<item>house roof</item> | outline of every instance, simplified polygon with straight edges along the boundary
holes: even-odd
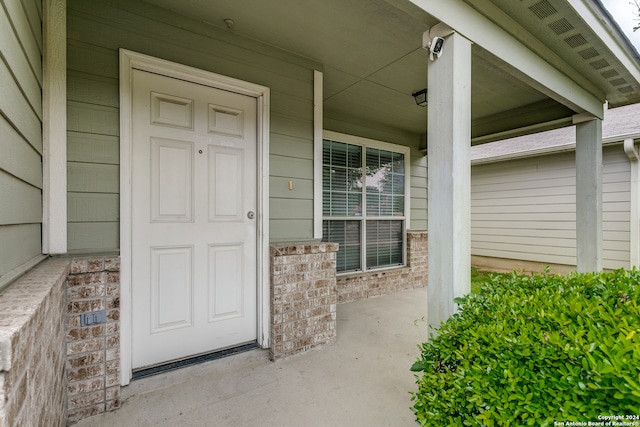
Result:
[[[575,126],[563,128],[521,136],[485,144],[473,146],[471,150],[472,164],[487,163],[572,150],[575,150]],[[606,110],[602,128],[603,138],[603,144],[609,144],[623,141],[628,138],[640,138],[640,103]]]

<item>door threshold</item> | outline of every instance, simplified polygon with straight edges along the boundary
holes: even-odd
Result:
[[[132,371],[132,380],[140,379],[189,366],[211,361],[252,350],[260,348],[256,341],[241,345],[225,349],[197,355],[190,357],[156,365],[137,369]]]

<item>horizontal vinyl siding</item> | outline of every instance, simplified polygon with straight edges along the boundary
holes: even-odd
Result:
[[[68,4],[68,76],[69,105],[68,120],[69,250],[74,252],[117,249],[119,232],[119,141],[118,48],[123,48],[269,87],[271,91],[270,132],[270,240],[308,240],[313,238],[313,70],[317,64],[247,39],[241,38],[228,31],[201,23],[139,1],[118,0],[108,3],[100,1],[70,0]],[[293,182],[293,190],[289,190],[289,181]]]
[[[411,152],[410,191],[411,200],[410,201],[410,221],[409,228],[412,230],[427,230],[427,157],[417,149],[412,148]]]
[[[472,171],[471,217],[472,229],[472,255],[559,264],[576,265],[576,227],[575,152],[569,152],[545,156],[473,166]],[[603,268],[628,268],[630,253],[629,231],[630,227],[630,196],[629,192],[630,164],[620,145],[605,148],[603,154]]]
[[[630,194],[631,164],[623,149],[622,144],[613,147],[605,148],[603,158],[603,268],[630,268]]]
[[[3,1],[0,11],[0,96],[0,284],[3,276],[41,253],[42,191],[42,62],[41,5],[35,0]]]

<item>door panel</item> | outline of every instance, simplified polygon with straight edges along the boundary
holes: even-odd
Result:
[[[218,105],[213,105],[209,104],[209,132],[224,135],[243,137],[244,129],[244,111]]]
[[[177,141],[155,138],[151,138],[151,220],[155,222],[190,222],[194,220],[192,214],[193,208],[193,143],[188,141]]]
[[[151,123],[153,124],[186,129],[193,130],[194,120],[193,110],[194,106],[194,100],[153,92],[151,92]]]
[[[243,283],[242,277],[243,271],[243,249],[241,244],[212,247],[209,248],[209,254],[210,258],[209,263],[210,267],[209,288],[209,322],[219,321],[235,317],[242,317],[244,310],[242,297],[245,290],[242,286],[233,286],[234,283]]]
[[[245,171],[243,170],[244,160],[244,151],[239,149],[223,147],[209,147],[209,164],[210,177],[209,198],[210,203],[209,214],[210,221],[243,221],[246,212],[243,201],[242,193],[241,189],[244,188],[244,181]]]
[[[257,244],[256,220],[246,214],[257,208],[256,125],[257,103],[255,98],[134,69],[132,87],[132,294],[132,368],[139,368],[254,341],[257,337]]]
[[[173,248],[151,248],[151,330],[151,334],[192,326],[193,318],[193,300],[192,259],[193,247],[175,247]]]

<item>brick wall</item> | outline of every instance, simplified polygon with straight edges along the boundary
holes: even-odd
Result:
[[[65,306],[64,287],[68,272],[69,259],[49,259],[37,266],[3,291],[0,295],[0,426],[66,426],[66,408],[65,345],[64,310]]]
[[[120,407],[120,353],[119,330],[120,308],[120,260],[116,257],[97,257],[91,258],[72,259],[66,292],[67,300],[66,311],[66,335],[68,394],[67,401],[69,422],[74,422],[83,418]],[[100,310],[106,310],[106,322],[81,327],[81,316],[85,313],[91,313]]]
[[[427,286],[427,232],[417,232],[407,231],[407,266],[380,271],[369,272],[345,275],[337,278],[338,302],[344,303],[380,295],[392,293],[401,290]]]
[[[337,302],[336,273],[336,253],[339,245],[332,243],[276,245],[270,248],[271,302],[271,340],[270,359],[275,360],[301,353],[336,341],[336,307]]]
[[[61,426],[120,406],[120,347],[119,338],[120,298],[120,261],[118,257],[94,257],[76,259],[52,258],[39,265],[0,294],[0,427],[23,425]],[[407,236],[407,267],[336,278],[336,253],[339,245],[331,243],[273,245],[270,251],[271,300],[271,359],[276,360],[336,342],[336,304],[404,289],[427,286],[427,232],[409,232]],[[81,315],[99,310],[106,310],[106,323],[81,326]]]

